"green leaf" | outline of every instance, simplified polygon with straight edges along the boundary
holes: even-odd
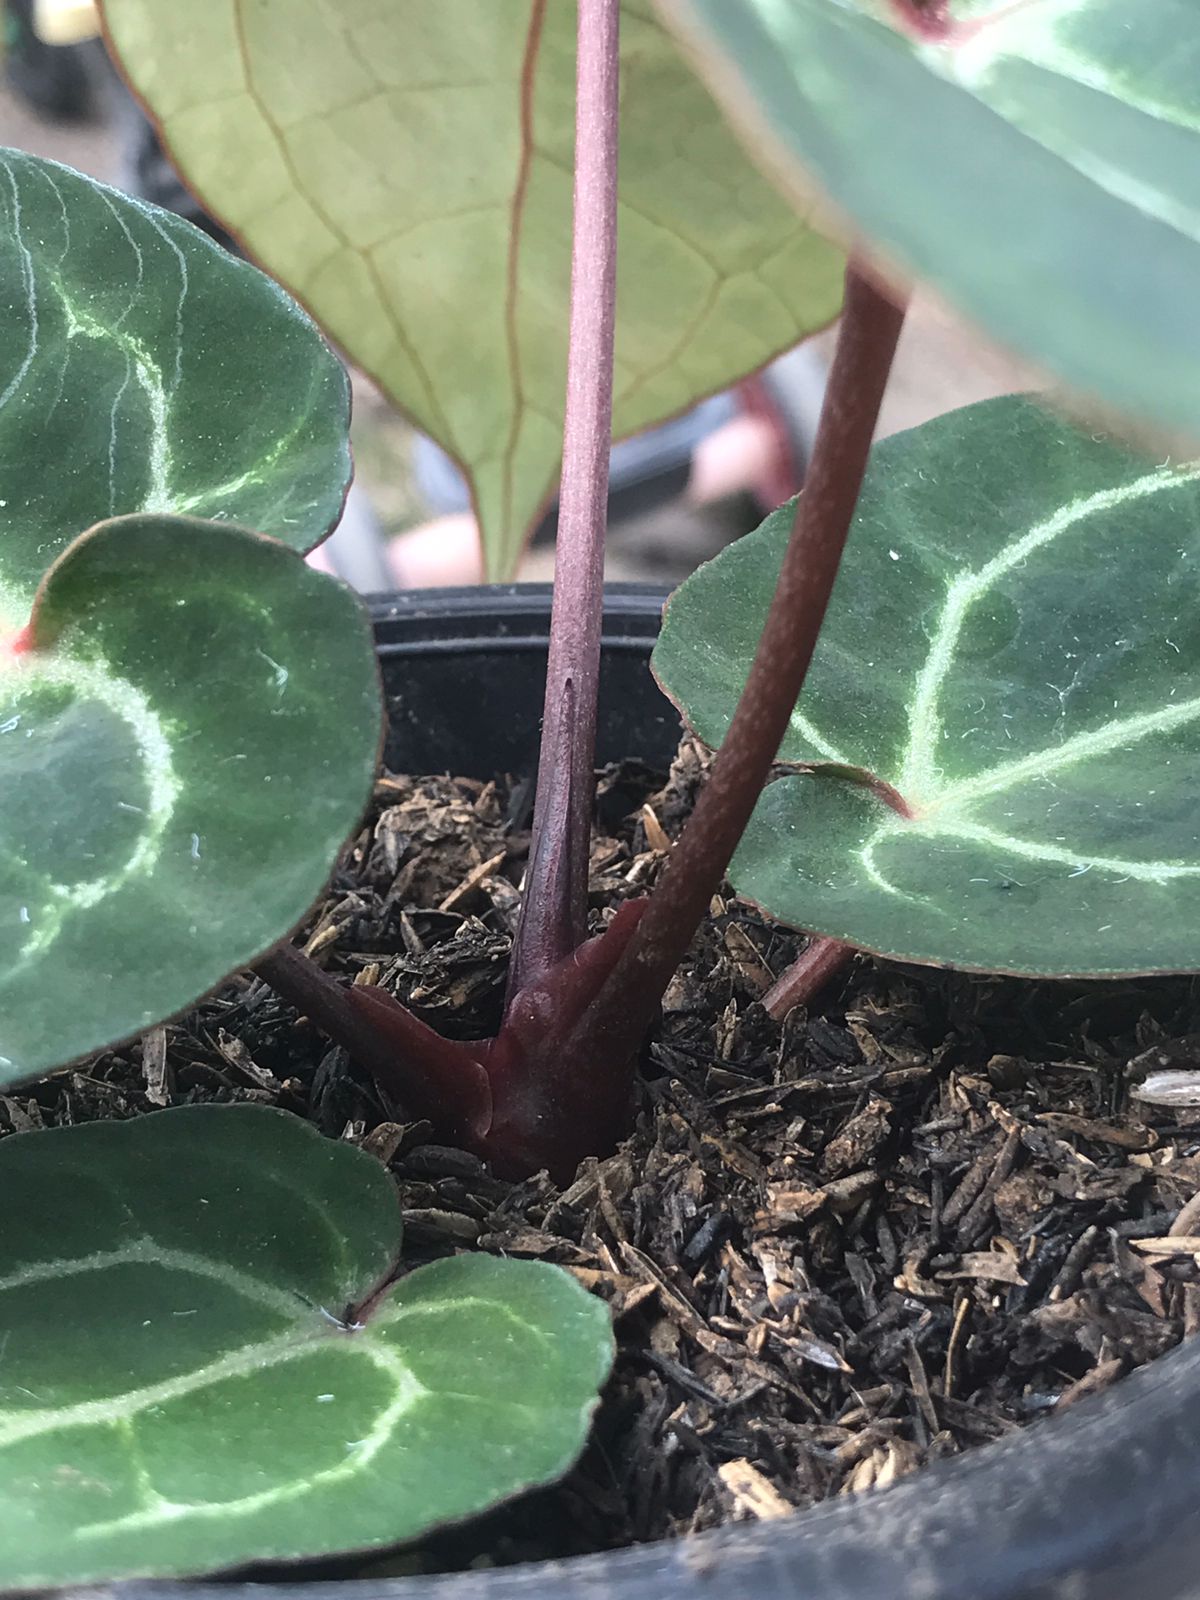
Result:
[[[51,571],[39,596],[25,650],[0,649],[0,1083],[31,1075],[142,1029],[178,1009],[287,934],[319,894],[337,851],[366,804],[374,774],[381,723],[378,680],[370,628],[355,598],[282,545],[232,527],[158,516],[112,519],[75,542]]]
[[[225,523],[244,522],[301,551],[321,540],[339,514],[349,476],[347,376],[313,323],[275,284],[178,219],[56,165],[13,151],[0,151],[0,544],[0,772],[0,1084],[35,1074],[133,1033],[175,1011],[288,933],[312,903],[368,795],[379,738],[379,692],[369,633],[350,595],[305,568],[294,552]]]
[[[560,0],[415,0],[379,7],[352,0],[211,0],[186,17],[164,0],[106,0],[109,39],[193,187],[265,265],[300,296],[344,348],[462,465],[471,482],[492,575],[508,573],[559,472],[565,372],[573,139],[575,7]],[[757,367],[835,316],[840,300],[841,256],[792,213],[741,152],[715,106],[652,16],[650,0],[627,0],[622,7],[622,100],[615,432],[622,436],[660,421]]]
[[[1086,392],[1169,425],[1200,431],[1200,326],[1193,312],[1200,267],[1200,94],[1193,65],[1200,36],[1194,0],[991,0],[953,7],[959,20],[948,42],[913,41],[877,19],[891,7],[857,0],[664,0],[663,7],[697,49],[725,106],[793,187],[810,196],[814,180],[841,213],[897,263],[934,285],[999,337]]]
[[[204,1571],[254,1560],[282,1560],[391,1544],[562,1475],[581,1448],[614,1349],[607,1310],[562,1270],[546,1265],[466,1255],[422,1268],[374,1299],[392,1273],[401,1236],[397,1189],[381,1164],[282,1112],[264,1108],[204,1106],[12,1137],[0,1143],[0,1207],[5,1217],[0,1279],[4,1356],[0,1377],[0,1586],[10,1589]]]
[[[1026,399],[1011,396],[952,413],[876,447],[817,653],[779,756],[814,768],[767,788],[730,872],[736,889],[786,921],[898,958],[1029,974],[1097,975],[1200,968],[1200,813],[1194,803],[1200,762],[1200,466],[1147,462],[1102,436],[1079,433]],[[793,515],[787,506],[687,581],[671,603],[654,667],[701,737],[715,745],[723,738],[765,614]],[[892,784],[915,814],[904,818],[867,779]]]
[[[304,551],[319,543],[339,516],[349,476],[347,379],[310,319],[269,278],[223,251],[197,229],[164,211],[127,198],[58,164],[9,150],[0,152],[0,497],[0,628],[21,626],[40,577],[79,532],[116,513],[185,514],[241,522]]]

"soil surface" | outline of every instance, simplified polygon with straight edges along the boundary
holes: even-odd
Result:
[[[1071,1405],[1200,1328],[1200,1284],[1190,1203],[1200,1190],[1200,1109],[1152,1110],[1131,1093],[1147,1072],[1200,1060],[1200,997],[1193,979],[1090,984],[983,979],[859,958],[810,1010],[773,1023],[758,1000],[803,942],[736,901],[719,899],[670,991],[647,1061],[635,1131],[614,1157],[587,1164],[565,1192],[543,1177],[516,1185],[497,1180],[474,1158],[439,1145],[262,983],[244,974],[179,1022],[0,1100],[0,1131],[134,1115],[194,1100],[255,1100],[284,1107],[385,1159],[402,1189],[408,1263],[475,1247],[559,1263],[613,1305],[620,1351],[585,1457],[565,1481],[369,1570],[415,1570],[585,1552],[788,1511],[836,1494],[878,1485]],[[380,981],[449,1036],[477,1037],[495,1030],[527,839],[529,790],[462,780],[382,777],[367,821],[301,941],[320,963],[349,981]],[[701,755],[686,743],[666,787],[638,768],[611,769],[600,778],[592,886],[595,926],[651,882],[691,800]]]

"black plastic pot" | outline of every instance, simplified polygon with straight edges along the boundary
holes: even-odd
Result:
[[[446,772],[485,779],[500,773],[531,776],[535,771],[550,618],[550,585],[515,585],[407,592],[370,600],[389,716],[384,761],[391,771],[425,773]],[[597,765],[633,756],[664,770],[673,754],[681,731],[677,713],[656,686],[646,667],[667,592],[645,584],[614,584],[606,592],[597,736]]]
[[[959,1461],[946,1461],[883,1491],[850,1497],[782,1521],[728,1528],[692,1538],[559,1563],[434,1578],[334,1583],[133,1584],[120,1592],[147,1600],[856,1600],[1200,1600],[1200,1340],[1193,1340],[1090,1402]],[[387,750],[393,769],[487,775],[530,770],[540,709],[549,609],[548,589],[518,586],[489,590],[445,591],[379,601],[373,608],[393,725]],[[606,617],[599,760],[633,756],[665,766],[678,735],[678,722],[647,671],[663,595],[638,585],[613,588]]]

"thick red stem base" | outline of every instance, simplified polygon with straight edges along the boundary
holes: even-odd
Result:
[[[585,1156],[610,1153],[628,1128],[637,1060],[600,1059],[571,1045],[579,1020],[615,967],[647,904],[639,899],[622,905],[608,928],[519,991],[510,1003],[496,1038],[470,1043],[443,1041],[381,988],[363,987],[343,991],[348,1005],[384,1049],[375,1048],[364,1063],[382,1085],[402,1098],[406,1112],[430,1119],[438,1133],[489,1160],[499,1175],[520,1179],[546,1167],[556,1180],[567,1182]]]

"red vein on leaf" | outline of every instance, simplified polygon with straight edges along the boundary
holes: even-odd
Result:
[[[1041,0],[1012,0],[987,14],[969,21],[956,21],[951,14],[951,0],[929,0],[924,6],[916,0],[889,0],[891,10],[902,31],[910,37],[954,47],[966,44],[999,22]]]

